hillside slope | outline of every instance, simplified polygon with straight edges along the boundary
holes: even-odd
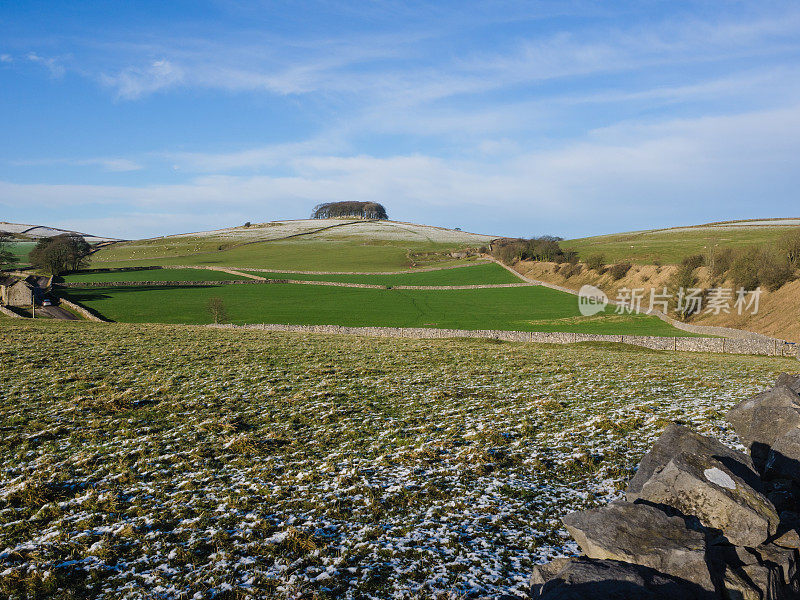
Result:
[[[467,247],[477,247],[488,244],[495,236],[477,234],[430,226],[392,221],[370,221],[345,219],[279,221],[217,230],[176,235],[114,244],[97,252],[92,261],[98,266],[163,265],[182,264],[308,270],[374,271],[412,268],[423,262],[453,261],[446,253]]]
[[[626,260],[640,264],[676,264],[688,255],[705,253],[714,248],[739,247],[769,243],[788,230],[794,228],[800,228],[800,218],[783,218],[720,222],[693,226],[621,233],[566,240],[561,246],[577,250],[583,259],[592,254],[603,254],[608,262]]]
[[[694,316],[689,322],[694,324],[722,326],[742,329],[800,343],[800,280],[796,280],[773,292],[764,290],[761,295],[759,311],[754,315],[747,313],[740,316],[734,311],[717,315],[706,313]],[[613,300],[621,288],[644,288],[648,295],[652,287],[659,291],[665,286],[670,287],[670,279],[675,273],[678,267],[670,265],[634,265],[625,277],[615,282],[608,273],[601,275],[584,267],[581,273],[567,278],[557,272],[555,263],[523,261],[514,266],[515,270],[529,278],[560,285],[578,291],[582,285],[588,284],[598,286]],[[696,272],[699,278],[698,287],[709,287],[711,282],[706,269],[701,266]],[[721,286],[733,288],[733,283],[725,282]]]
[[[52,237],[64,234],[70,234],[82,236],[85,240],[91,244],[115,241],[120,241],[116,238],[104,237],[87,234],[71,230],[39,225],[15,223],[0,221],[0,232],[7,232],[13,234],[17,239],[35,240]]]

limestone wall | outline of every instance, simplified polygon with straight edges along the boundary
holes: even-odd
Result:
[[[9,317],[14,318],[23,318],[22,316],[4,306],[0,305],[0,313]]]
[[[796,357],[798,352],[796,345],[773,339],[747,339],[610,335],[552,332],[529,332],[494,330],[472,330],[420,328],[364,327],[350,327],[327,325],[250,324],[241,326],[229,325],[216,325],[216,327],[243,328],[267,331],[280,331],[309,333],[362,335],[362,336],[427,339],[464,338],[495,339],[505,341],[564,344],[587,342],[612,342],[629,344],[659,350],[664,350]]]
[[[76,312],[82,316],[86,319],[90,321],[97,322],[106,322],[105,320],[99,317],[85,308],[64,298],[59,298],[59,303],[64,305]]]

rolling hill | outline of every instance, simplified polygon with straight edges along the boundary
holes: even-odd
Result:
[[[16,238],[22,240],[30,240],[35,241],[43,238],[47,238],[65,234],[70,234],[82,236],[88,243],[93,244],[117,241],[121,241],[117,238],[106,237],[83,233],[73,230],[59,228],[40,225],[25,224],[0,221],[0,232],[6,232],[11,234]]]
[[[701,225],[620,233],[565,240],[561,246],[576,250],[583,259],[592,254],[603,254],[608,262],[626,260],[638,264],[677,264],[686,256],[694,254],[702,254],[713,248],[738,247],[763,244],[772,241],[790,228],[800,228],[800,218],[780,218],[718,222]]]
[[[362,271],[404,270],[426,263],[452,263],[454,259],[447,254],[463,248],[487,245],[495,236],[477,234],[430,226],[392,221],[375,221],[331,219],[309,220],[271,222],[231,228],[117,243],[101,249],[93,257],[94,266],[176,265],[199,265],[297,270]]]

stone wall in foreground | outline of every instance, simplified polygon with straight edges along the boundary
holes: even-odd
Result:
[[[505,341],[543,343],[566,344],[585,342],[609,342],[629,344],[658,350],[662,350],[797,357],[798,353],[797,345],[770,338],[746,338],[740,339],[720,338],[637,336],[623,335],[601,335],[570,333],[527,332],[494,330],[472,330],[420,328],[364,327],[347,327],[331,325],[307,325],[253,324],[244,326],[224,325],[216,325],[216,327],[243,328],[270,331],[280,331],[308,333],[362,335],[377,337],[411,338],[420,339],[465,338],[492,339]]]
[[[4,314],[6,316],[13,318],[23,318],[22,316],[4,306],[0,305],[0,313]]]
[[[84,307],[80,305],[70,301],[60,296],[58,299],[59,304],[62,304],[67,307],[76,312],[86,319],[90,321],[97,322],[106,322],[106,321]]]
[[[625,500],[567,515],[561,521],[578,544],[583,556],[560,559],[535,567],[531,578],[530,597],[542,600],[563,600],[583,598],[719,600],[786,600],[800,598],[800,384],[800,376],[782,374],[773,388],[737,405],[726,416],[750,454],[739,452],[676,423],[669,426],[642,460],[626,491]]]

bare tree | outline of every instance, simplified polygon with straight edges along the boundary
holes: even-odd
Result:
[[[215,296],[210,298],[207,304],[207,311],[211,316],[215,324],[218,324],[228,320],[228,318],[223,299]]]

